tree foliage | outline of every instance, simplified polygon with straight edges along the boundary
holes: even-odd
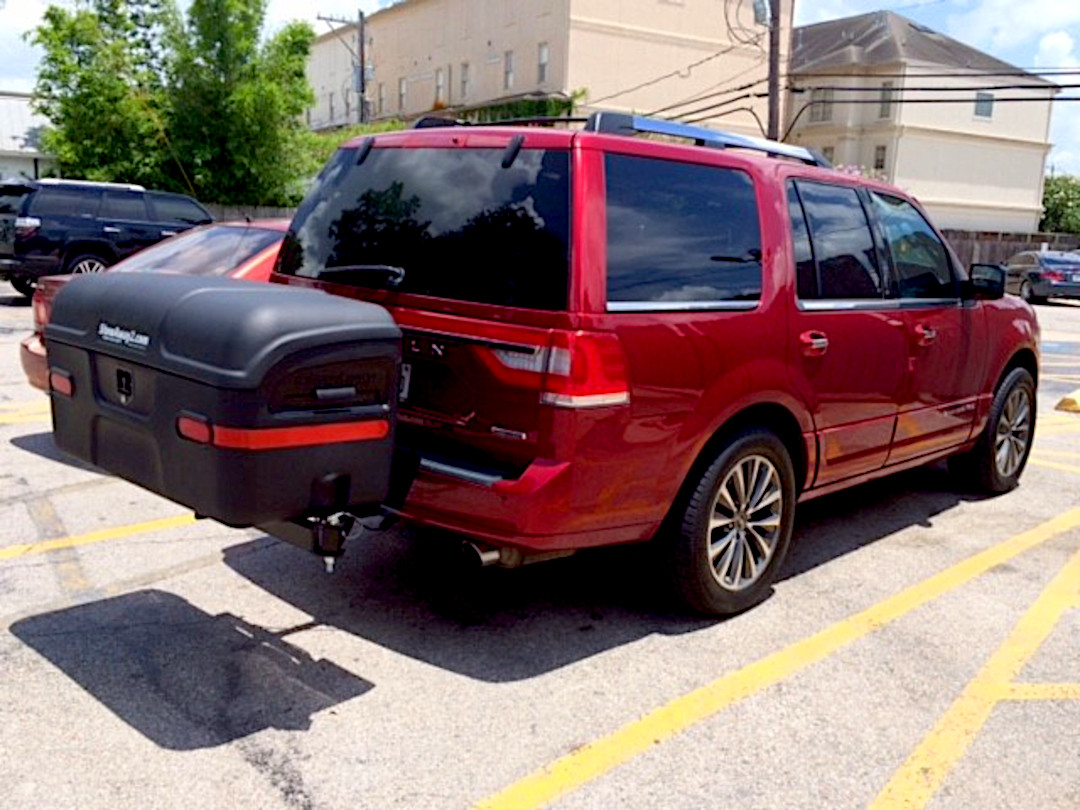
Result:
[[[307,23],[291,23],[265,42],[261,38],[267,0],[193,0],[185,18],[172,0],[92,0],[72,11],[53,5],[30,39],[45,51],[35,92],[35,104],[52,124],[44,138],[44,147],[57,156],[63,174],[94,179],[132,182],[190,193],[209,202],[279,205],[294,203],[301,194],[302,175],[309,161],[306,151],[307,134],[300,117],[313,98],[303,70],[315,35]]]
[[[1050,233],[1069,233],[1080,234],[1080,177],[1069,175],[1057,175],[1047,178],[1045,182],[1043,202],[1044,211],[1039,231]]]

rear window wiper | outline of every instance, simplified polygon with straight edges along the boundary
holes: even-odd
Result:
[[[385,285],[389,287],[398,287],[405,278],[405,269],[398,266],[379,264],[359,264],[355,265],[346,265],[324,268],[319,274],[319,278],[324,278],[332,281],[334,276],[359,276],[368,275],[383,276]]]

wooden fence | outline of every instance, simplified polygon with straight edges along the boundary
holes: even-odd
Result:
[[[1025,234],[944,230],[944,235],[965,267],[973,263],[1003,263],[1017,253],[1027,251],[1037,251],[1042,249],[1068,251],[1080,248],[1080,235],[1043,233]]]
[[[254,219],[267,218],[278,218],[291,219],[295,213],[296,208],[278,208],[263,206],[226,206],[214,204],[206,204],[205,206],[217,221],[242,221],[248,218]]]

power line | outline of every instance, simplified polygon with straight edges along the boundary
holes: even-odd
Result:
[[[985,90],[1008,90],[1012,89],[1023,90],[1043,89],[1049,91],[1055,88],[1060,89],[1072,89],[1080,87],[1078,83],[1057,84],[1053,87],[1042,88],[1029,84],[964,85],[958,86],[894,86],[889,88],[893,93],[916,92],[950,92],[970,90],[980,91]],[[786,88],[791,92],[800,93],[816,90],[827,90],[841,92],[864,92],[881,93],[881,86],[871,87],[852,87],[836,85],[812,85],[798,86],[790,85]]]
[[[984,70],[976,68],[965,68],[957,67],[950,71],[934,72],[872,72],[858,73],[834,71],[828,72],[809,71],[796,73],[787,73],[787,78],[813,77],[818,78],[966,78],[1008,76],[1029,76],[1036,79],[1041,75],[1080,75],[1080,67],[1048,67],[1016,68],[1009,70]]]
[[[683,100],[652,111],[647,115],[652,116],[685,106],[720,96],[729,95],[747,90],[767,82],[767,78],[762,78],[755,81],[727,89],[710,92],[702,92]],[[746,73],[759,68],[765,59],[761,59],[751,68],[734,76],[726,82],[724,82],[707,89],[711,90],[729,82],[733,79]]]

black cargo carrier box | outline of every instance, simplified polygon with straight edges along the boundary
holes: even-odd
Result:
[[[62,450],[231,526],[251,526],[375,505],[385,498],[390,483],[401,347],[401,333],[385,308],[309,290],[224,279],[116,273],[73,279],[57,296],[46,332],[55,442]]]

